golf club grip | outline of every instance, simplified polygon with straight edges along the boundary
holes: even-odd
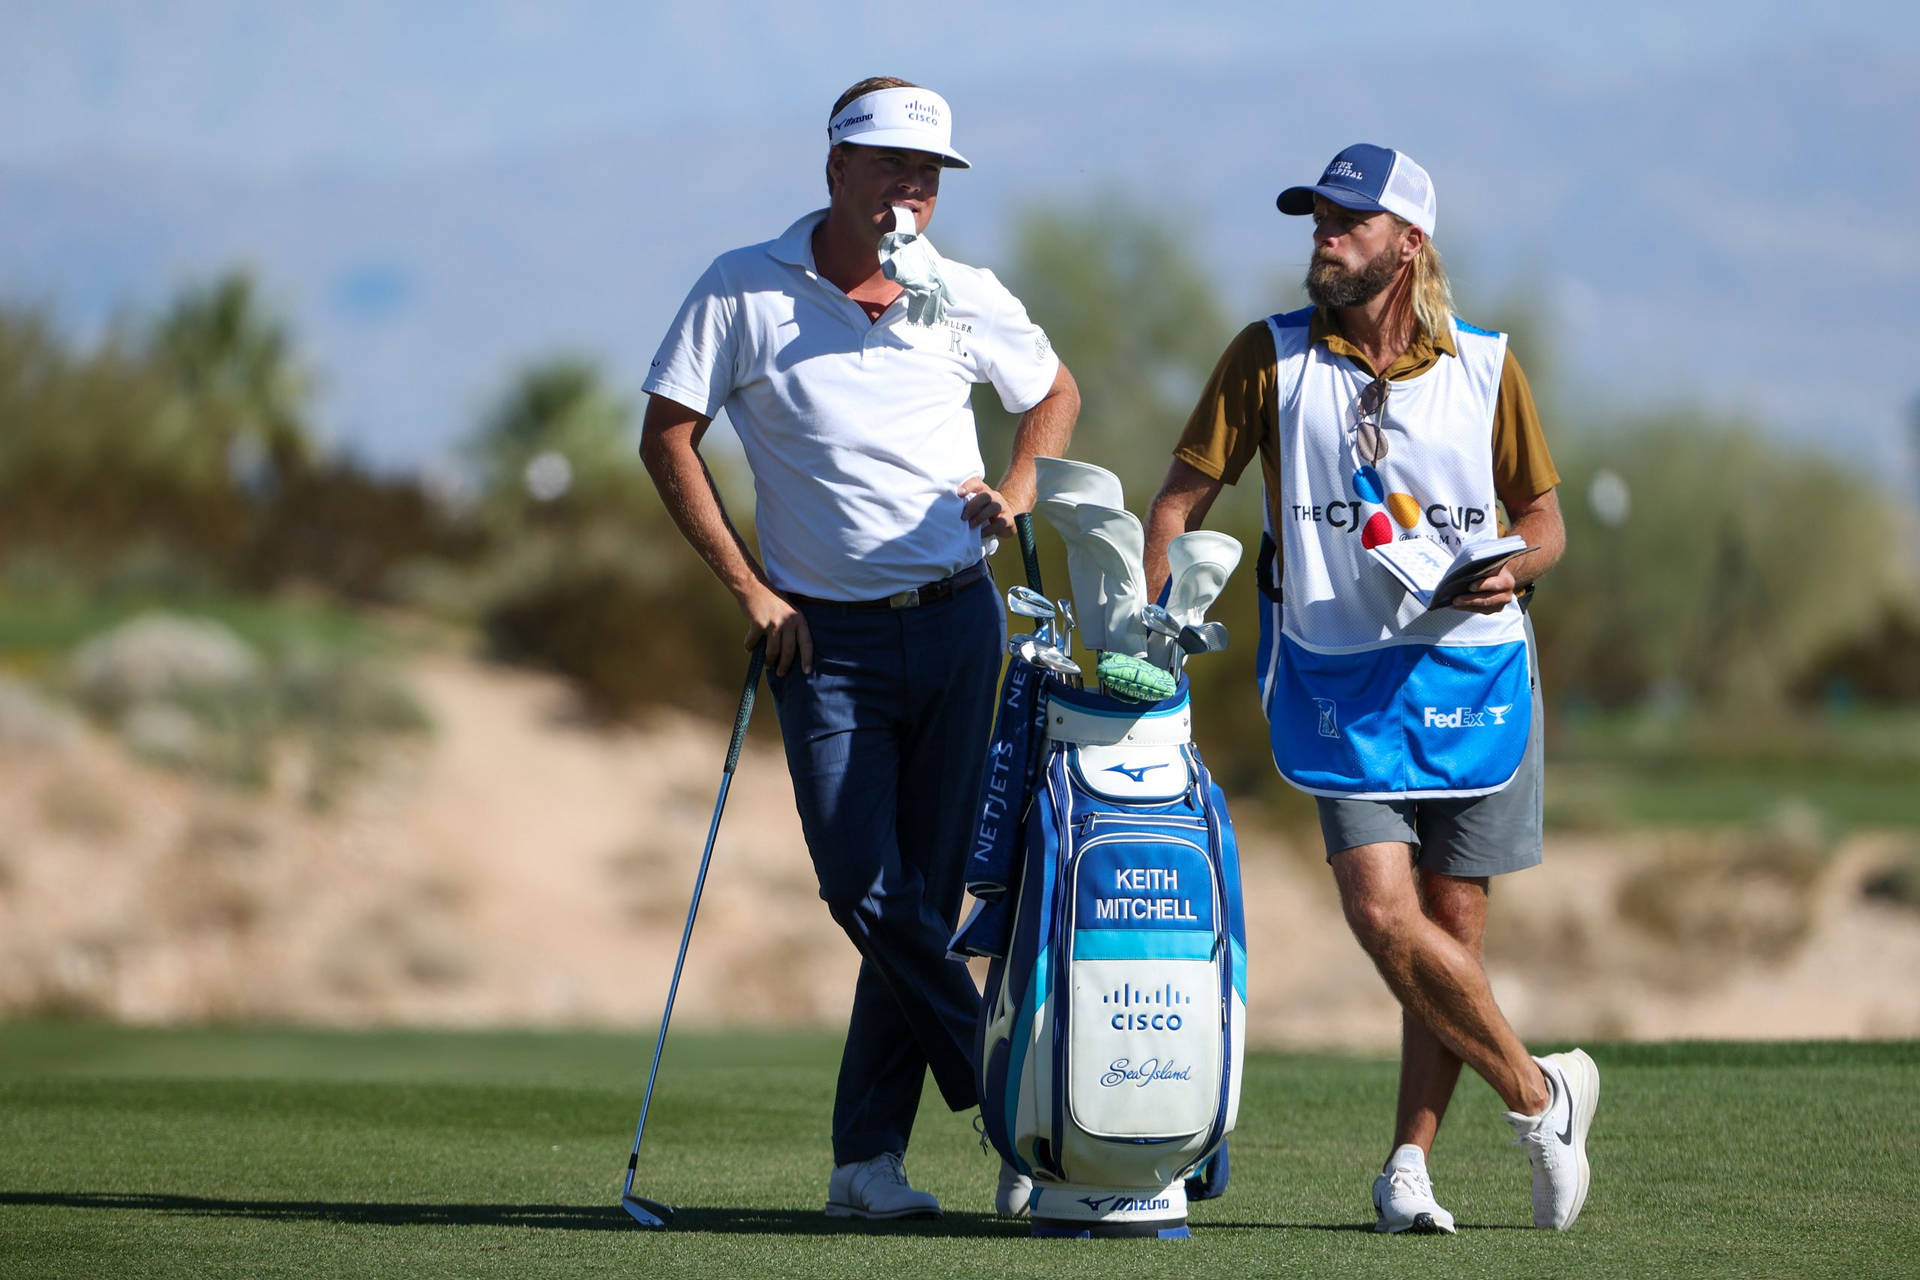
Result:
[[[1019,541],[1028,584],[1034,591],[1043,591],[1040,568],[1033,526],[1033,519],[1030,513],[1015,514],[1014,521]]]
[[[753,649],[735,721],[724,770],[727,775],[734,772],[751,716],[757,685],[760,679],[765,660],[765,648],[763,643]]]

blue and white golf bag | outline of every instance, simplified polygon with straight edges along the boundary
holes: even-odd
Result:
[[[982,903],[953,941],[956,953],[991,956],[978,1039],[980,1092],[986,1134],[1003,1157],[1034,1179],[1034,1234],[1186,1234],[1186,1178],[1217,1152],[1235,1124],[1241,1080],[1246,993],[1245,934],[1236,846],[1223,798],[1194,748],[1186,684],[1160,704],[1141,704],[1066,686],[1036,670],[1009,672],[968,888]],[[1030,778],[1020,804],[1009,804],[1011,770]]]

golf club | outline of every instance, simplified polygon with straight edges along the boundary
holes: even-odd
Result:
[[[1022,555],[1024,570],[1028,581],[1027,585],[1037,592],[1042,590],[1040,566],[1037,551],[1037,545],[1033,531],[1033,520],[1030,511],[1014,515],[1014,523]]]
[[[765,647],[761,643],[752,652],[739,704],[721,781],[677,955],[653,1055],[621,1197],[621,1206],[642,1228],[665,1229],[671,1221],[675,1210],[668,1204],[634,1195],[633,1187],[640,1147],[673,1007],[725,803],[751,715],[756,689],[765,661]]]
[[[1175,671],[1183,670],[1187,657],[1200,653],[1224,651],[1228,646],[1229,640],[1226,625],[1217,621],[1209,621],[1196,625],[1190,624],[1181,628],[1176,642],[1180,649],[1175,659]]]
[[[1079,678],[1082,673],[1080,666],[1055,646],[1050,645],[1042,647],[1038,647],[1032,659],[1035,663],[1051,673],[1075,679]]]
[[[1029,587],[1016,585],[1006,592],[1006,603],[1010,612],[1015,615],[1048,622],[1044,634],[1048,642],[1054,642],[1057,635],[1055,623],[1055,606],[1040,592]]]
[[[1177,660],[1175,652],[1181,632],[1181,626],[1164,607],[1150,604],[1142,608],[1140,616],[1150,635],[1146,656],[1158,666],[1169,671],[1175,670]]]

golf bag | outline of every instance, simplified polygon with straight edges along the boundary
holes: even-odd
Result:
[[[1187,688],[1156,704],[1130,702],[1033,674],[1036,703],[1004,695],[987,787],[999,762],[1027,778],[1023,804],[1007,805],[1008,783],[986,798],[969,888],[982,903],[953,941],[956,953],[991,955],[978,1038],[979,1082],[986,1135],[1004,1158],[1034,1179],[1034,1234],[1186,1234],[1187,1177],[1216,1153],[1235,1124],[1240,1086],[1245,1012],[1245,937],[1236,846],[1223,799],[1191,742]],[[1223,1179],[1224,1161],[1207,1170]]]

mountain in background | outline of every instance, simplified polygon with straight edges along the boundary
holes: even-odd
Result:
[[[1905,415],[1919,387],[1920,245],[1904,225],[1920,201],[1920,60],[1855,50],[1820,49],[1612,77],[1567,73],[1512,55],[1421,58],[1367,53],[1305,65],[1126,66],[1072,79],[938,85],[956,106],[958,141],[977,167],[948,177],[934,237],[948,255],[994,265],[1015,209],[1060,206],[1092,219],[1111,198],[1163,209],[1217,273],[1224,299],[1247,319],[1290,302],[1307,257],[1307,227],[1272,210],[1280,186],[1312,180],[1335,150],[1357,139],[1400,146],[1432,171],[1440,198],[1439,232],[1465,318],[1536,317],[1515,345],[1528,362],[1552,360],[1566,402],[1577,396],[1588,421],[1676,402],[1747,414],[1783,437],[1817,443],[1909,492]],[[773,120],[691,112],[636,133],[472,163],[403,171],[326,168],[272,177],[101,154],[0,167],[0,299],[44,308],[82,337],[131,309],[155,309],[182,284],[242,262],[256,267],[323,377],[322,420],[337,443],[384,467],[410,467],[442,455],[521,362],[562,349],[597,357],[631,390],[689,284],[718,251],[771,237],[824,198],[822,102]]]

